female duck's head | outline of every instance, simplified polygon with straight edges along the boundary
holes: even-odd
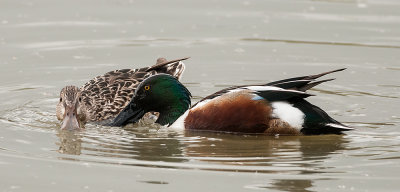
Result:
[[[162,125],[170,125],[174,122],[190,107],[191,101],[191,94],[186,87],[175,78],[173,76],[165,74],[158,74],[145,79],[137,88],[133,97],[130,102],[125,108],[113,121],[110,125],[113,126],[122,126],[131,123],[137,122],[146,112],[159,112],[160,114],[156,122]]]
[[[61,90],[60,95],[59,103],[57,104],[56,111],[57,118],[61,121],[61,129],[78,129],[82,128],[86,121],[86,112],[85,114],[86,108],[84,104],[82,104],[82,102],[81,93],[78,87],[74,86],[66,86]]]

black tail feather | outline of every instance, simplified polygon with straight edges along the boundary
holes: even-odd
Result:
[[[333,77],[332,79],[328,79],[324,80],[316,81],[309,83],[308,84],[298,88],[298,90],[306,92],[304,91],[306,91],[312,88],[313,87],[318,85],[322,83],[330,81],[335,80]]]
[[[320,108],[314,105],[303,99],[296,98],[289,101],[295,107],[301,110],[305,115],[305,120],[303,126],[302,133],[307,135],[324,134],[340,134],[344,131],[352,130],[353,128],[347,126],[337,121],[331,117],[324,111]]]
[[[333,73],[345,70],[347,68],[343,68],[335,70],[322,73],[316,75],[312,75],[306,76],[306,78],[304,79],[309,80],[314,80],[322,76]]]
[[[313,75],[304,76],[291,78],[277,81],[268,83],[267,85],[273,85],[279,83],[291,81],[304,80],[314,80],[318,78],[326,75],[329,74],[345,70],[346,69],[348,68],[340,68],[342,69],[331,70],[333,71],[324,72],[319,74]]]
[[[311,82],[313,81],[311,80],[294,80],[296,81],[291,81],[283,82],[276,84],[272,85],[278,87],[285,89],[294,89],[298,90],[298,88],[303,87],[310,83]]]
[[[333,80],[335,79],[329,79],[318,81],[313,81],[318,78],[328,74],[345,70],[347,68],[342,68],[340,69],[339,69],[314,75],[304,76],[291,78],[272,82],[266,84],[264,85],[270,86],[274,86],[286,89],[292,89],[301,91],[305,91],[321,83]]]

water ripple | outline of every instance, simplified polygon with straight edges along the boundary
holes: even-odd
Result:
[[[24,23],[13,25],[15,27],[42,27],[53,26],[57,27],[64,26],[84,26],[82,27],[89,26],[111,26],[116,24],[104,22],[86,21],[48,21],[46,22],[32,22]]]
[[[281,42],[285,43],[302,44],[306,44],[323,45],[342,46],[347,46],[362,47],[381,48],[389,48],[396,49],[400,48],[400,46],[398,45],[389,45],[371,44],[365,43],[345,42],[325,41],[314,41],[300,40],[280,39],[260,38],[244,38],[240,40],[246,41],[250,41],[269,42]]]
[[[334,91],[322,89],[316,88],[314,88],[311,90],[326,94],[336,95],[343,96],[369,96],[385,98],[397,99],[400,97],[395,96],[383,95],[379,94],[371,93],[364,91],[344,91],[346,90],[340,91]]]
[[[70,50],[84,48],[104,48],[113,47],[136,46],[152,46],[156,47],[161,46],[184,46],[200,44],[221,44],[230,43],[238,41],[257,42],[278,42],[298,44],[312,44],[321,45],[344,46],[364,47],[379,48],[385,48],[396,49],[400,48],[400,45],[376,44],[350,42],[324,41],[295,40],[289,39],[256,38],[213,38],[191,39],[169,38],[155,38],[142,36],[135,39],[108,39],[86,40],[53,41],[49,42],[38,42],[23,44],[18,46],[25,49],[39,49],[45,51],[66,50]],[[396,68],[390,68],[388,69],[396,70]]]
[[[343,22],[356,22],[375,23],[389,23],[393,24],[400,23],[400,16],[386,15],[370,15],[372,14],[364,15],[342,14],[317,13],[283,13],[282,16],[285,17],[289,17],[297,19],[302,19],[318,21],[322,21]]]

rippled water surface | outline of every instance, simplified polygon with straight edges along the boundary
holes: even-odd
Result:
[[[220,0],[205,1],[99,0],[61,1],[40,0],[32,1],[1,0],[0,5],[0,183],[0,191],[229,191],[398,191],[400,178],[400,77],[400,2],[396,0],[247,0],[242,1]],[[307,99],[324,109],[336,119],[357,128],[345,135],[276,137],[198,132],[178,132],[154,126],[137,125],[121,128],[87,125],[85,130],[74,132],[60,130],[55,114],[60,89],[66,85],[82,85],[91,78],[115,69],[136,68],[153,65],[158,57],[173,59],[191,56],[186,62],[186,70],[182,81],[194,95],[193,103],[205,96],[228,86],[272,81],[290,77],[317,73],[344,67],[348,70],[328,76],[335,79],[309,91],[317,96]]]

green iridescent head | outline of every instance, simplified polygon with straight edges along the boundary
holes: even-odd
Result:
[[[191,94],[186,87],[171,75],[163,74],[158,74],[145,79],[137,88],[134,96],[129,104],[125,108],[113,121],[110,125],[113,126],[122,126],[131,123],[137,122],[146,112],[159,112],[160,114],[156,122],[162,125],[170,125],[186,111],[191,106]]]

